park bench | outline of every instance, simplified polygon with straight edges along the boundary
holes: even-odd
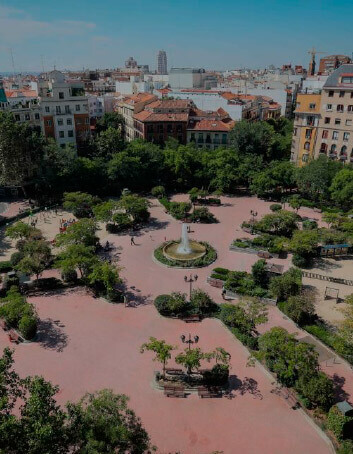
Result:
[[[198,388],[198,396],[201,398],[217,398],[222,397],[222,393],[220,389],[218,388],[209,388],[202,387]]]
[[[14,330],[10,330],[8,334],[8,335],[10,342],[15,343],[16,343],[16,344],[20,342],[21,338],[20,337]]]
[[[4,330],[6,331],[8,328],[5,320],[4,319],[0,319],[0,327]]]
[[[183,370],[182,369],[172,368],[167,368],[165,369],[166,373],[167,373],[171,375],[179,375],[183,374]]]
[[[270,253],[266,251],[260,251],[257,253],[258,257],[267,259],[272,257]]]
[[[168,386],[164,387],[164,395],[168,397],[186,397],[186,395],[184,387],[177,387]]]
[[[196,314],[194,315],[193,315],[182,317],[183,321],[187,323],[198,322],[202,321],[200,315]]]
[[[211,372],[211,369],[199,369],[198,372],[199,374],[203,375],[208,372]]]

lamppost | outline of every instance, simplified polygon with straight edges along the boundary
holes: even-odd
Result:
[[[254,230],[255,217],[258,215],[258,212],[253,210],[251,210],[250,213],[252,217],[251,230],[251,234],[253,234]]]
[[[190,284],[190,300],[191,302],[192,285],[192,283],[197,281],[198,277],[199,276],[195,274],[193,277],[191,273],[190,276],[191,277],[184,276],[184,280],[185,282]]]
[[[188,344],[188,348],[189,350],[191,349],[191,345],[195,343],[196,344],[197,344],[199,340],[199,336],[196,335],[192,340],[190,332],[188,337],[187,339],[185,335],[181,335],[180,337],[183,343],[187,343]]]

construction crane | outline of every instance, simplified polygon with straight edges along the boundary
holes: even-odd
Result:
[[[315,73],[315,68],[316,64],[315,57],[317,54],[324,54],[327,52],[317,51],[314,46],[312,49],[308,51],[308,55],[309,53],[311,56],[311,60],[309,66],[309,75],[314,75]]]

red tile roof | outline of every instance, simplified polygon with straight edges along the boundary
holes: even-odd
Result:
[[[188,129],[200,131],[212,131],[229,132],[233,127],[235,123],[234,121],[229,121],[231,122],[226,123],[220,120],[213,120],[203,119],[201,120],[195,121],[193,122],[191,121],[188,126]]]
[[[156,113],[145,110],[134,115],[134,119],[143,122],[187,122],[189,117],[188,113]]]
[[[38,96],[37,92],[35,90],[31,90],[23,89],[25,90],[15,89],[17,90],[13,90],[5,91],[7,98],[25,97],[30,98],[30,97],[35,98],[39,97]]]

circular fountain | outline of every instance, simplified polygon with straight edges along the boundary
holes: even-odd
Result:
[[[187,224],[182,223],[182,230],[181,239],[178,241],[170,241],[163,244],[155,250],[154,255],[157,260],[166,265],[176,267],[196,267],[207,266],[215,260],[217,256],[216,252],[208,243],[195,241],[189,239],[187,225]]]

